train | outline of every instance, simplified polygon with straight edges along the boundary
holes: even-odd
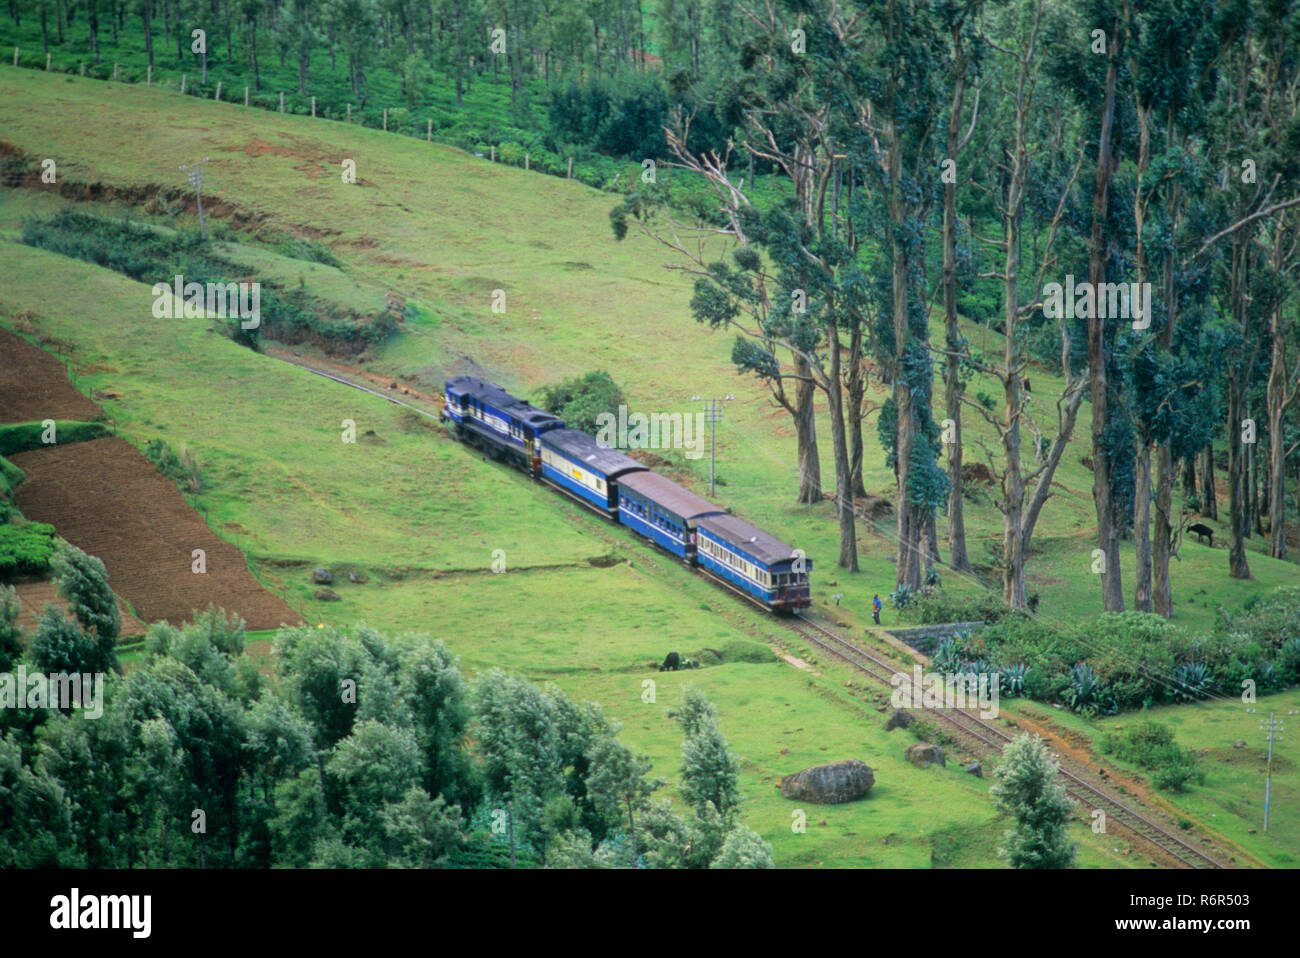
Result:
[[[460,440],[518,468],[530,476],[637,534],[711,580],[775,614],[792,614],[811,606],[810,574],[813,564],[804,554],[724,508],[710,502],[614,448],[603,446],[591,434],[568,427],[560,417],[534,406],[496,384],[466,375],[445,380],[442,416]]]

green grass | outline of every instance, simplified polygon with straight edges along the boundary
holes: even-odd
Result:
[[[647,667],[661,656],[777,634],[766,620],[609,525],[456,443],[439,430],[406,430],[396,407],[238,347],[197,321],[154,320],[148,288],[88,265],[3,241],[6,282],[0,289],[0,317],[32,312],[39,330],[71,345],[81,388],[119,391],[105,406],[119,433],[141,445],[156,437],[192,448],[204,467],[205,489],[199,502],[213,528],[245,551],[256,574],[311,618],[442,636],[473,671],[495,664],[558,683],[576,697],[600,700],[664,777],[675,777],[680,736],[669,716],[684,681],[697,682],[715,699],[733,746],[745,761],[746,821],[774,842],[781,864],[972,865],[988,858],[1005,826],[993,817],[985,783],[950,768],[918,770],[903,763],[904,733],[884,734],[875,696],[846,691],[847,671],[819,661],[820,678],[782,664],[735,663],[663,676]],[[244,234],[231,238],[269,274],[302,276],[309,294],[336,301],[394,291],[421,305],[428,316],[362,359],[370,369],[437,388],[446,374],[473,368],[521,393],[598,367],[612,371],[636,410],[688,411],[692,394],[735,394],[718,431],[719,501],[808,551],[817,600],[844,593],[838,619],[858,627],[868,618],[870,595],[893,588],[892,527],[860,528],[862,574],[848,577],[834,567],[838,536],[829,506],[797,507],[793,431],[756,382],[734,375],[730,336],[701,329],[688,315],[689,283],[662,267],[672,256],[639,235],[615,244],[608,228],[609,197],[577,184],[488,164],[455,150],[331,123],[176,97],[166,92],[0,68],[0,117],[7,138],[33,156],[58,156],[65,181],[142,190],[183,185],[178,164],[211,155],[207,184],[216,219],[236,209],[262,234],[315,236],[342,262],[342,271],[290,262]],[[1094,543],[1085,410],[1040,525],[1029,573],[1045,615],[1068,622],[1098,611],[1100,586],[1087,572]],[[1295,574],[1295,567],[1251,554],[1256,583],[1226,581],[1226,553],[1189,544],[1174,571],[1181,623],[1203,627],[1219,604],[1233,607]],[[878,768],[878,785],[866,802],[811,811],[805,835],[790,832],[790,806],[774,790],[780,776],[818,762],[853,757]],[[336,574],[337,603],[315,601],[308,577],[317,564],[364,570],[370,581],[356,586]],[[54,202],[6,190],[0,206],[0,237]],[[999,514],[988,504],[967,511],[973,558],[1001,533]],[[865,486],[892,499],[893,479],[868,421]],[[1083,831],[1083,864],[1128,864],[1111,843]],[[706,493],[708,464],[670,453],[679,476]],[[825,489],[833,475],[826,415],[819,416]],[[356,158],[361,186],[344,185],[336,174],[342,157]],[[971,594],[984,586],[949,574],[944,588]],[[613,552],[631,562],[597,570],[586,560]],[[1035,370],[1034,387],[1044,403],[1057,382]],[[194,219],[174,208],[158,221],[193,228]],[[355,420],[359,443],[340,442],[342,419]],[[640,701],[644,679],[658,683],[654,707]],[[490,311],[492,290],[508,293],[505,314]],[[988,350],[997,335],[970,327],[971,338]],[[505,551],[507,574],[489,571],[495,550]],[[983,425],[972,425],[971,437],[993,440]],[[259,140],[281,152],[250,149]]]

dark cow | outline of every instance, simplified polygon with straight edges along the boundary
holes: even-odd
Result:
[[[1213,549],[1213,540],[1214,530],[1201,522],[1187,526],[1187,531],[1194,534],[1203,539],[1208,537],[1209,541],[1209,546]]]
[[[678,671],[681,667],[681,660],[678,652],[669,652],[663,663],[659,668],[659,671]]]

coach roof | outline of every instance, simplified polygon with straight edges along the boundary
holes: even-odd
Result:
[[[793,548],[744,520],[732,515],[705,517],[698,526],[720,540],[734,545],[761,562],[771,564],[796,559],[796,554]]]
[[[706,515],[723,513],[722,508],[707,501],[661,475],[649,471],[636,473],[631,473],[621,478],[620,483],[623,487],[633,490],[685,519],[690,520]]]
[[[462,394],[468,394],[529,425],[539,425],[551,422],[563,422],[557,416],[533,406],[526,401],[512,395],[499,386],[473,377],[455,377],[446,381],[446,387]]]
[[[645,466],[620,451],[601,446],[593,436],[576,429],[565,428],[548,431],[542,435],[541,442],[570,458],[589,467],[607,477],[615,477],[627,472],[646,470]]]

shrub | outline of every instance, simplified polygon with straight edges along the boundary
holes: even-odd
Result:
[[[178,456],[164,440],[155,439],[145,445],[144,454],[158,469],[161,473],[176,482],[186,492],[196,494],[202,491],[202,471],[196,455],[186,446],[182,446]]]
[[[0,577],[9,578],[18,575],[43,575],[49,570],[56,548],[54,526],[42,523],[28,523],[21,525],[10,525],[0,526]]]
[[[1171,728],[1151,721],[1143,721],[1116,735],[1107,735],[1102,742],[1103,751],[1125,761],[1130,762],[1152,773],[1152,781],[1156,788],[1164,790],[1183,791],[1189,781],[1204,782],[1204,773],[1199,767],[1196,754],[1177,745]]]
[[[611,376],[603,371],[593,371],[581,377],[577,377],[540,390],[539,403],[542,407],[562,418],[570,428],[582,430],[595,435],[600,429],[600,415],[607,414],[617,417],[619,406],[625,403],[623,394]]]

